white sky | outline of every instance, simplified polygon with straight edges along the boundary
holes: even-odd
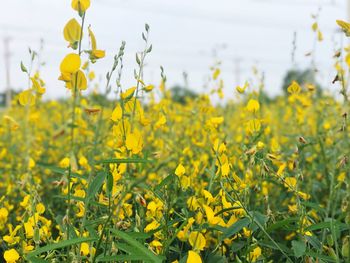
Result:
[[[226,44],[226,48],[219,51],[218,56],[223,63],[222,72],[225,83],[225,93],[232,95],[238,76],[241,84],[247,79],[252,77],[252,66],[256,65],[265,72],[266,90],[271,94],[278,94],[284,73],[291,65],[291,56],[293,32],[297,32],[296,62],[302,69],[310,65],[310,57],[303,56],[314,46],[314,34],[311,30],[312,19],[310,14],[315,14],[321,6],[319,24],[326,40],[317,46],[316,61],[320,71],[319,76],[320,82],[331,89],[330,83],[334,74],[332,57],[336,42],[338,46],[342,35],[337,33],[335,19],[346,19],[346,0],[175,0],[91,0],[92,4],[87,13],[87,24],[91,24],[97,38],[98,47],[107,51],[107,58],[97,62],[93,67],[98,76],[104,76],[111,65],[113,56],[118,50],[122,39],[127,42],[123,82],[125,89],[134,84],[133,70],[136,66],[135,53],[143,47],[141,36],[146,21],[151,27],[150,41],[153,45],[153,50],[148,58],[145,73],[145,81],[159,83],[160,77],[159,65],[163,65],[170,85],[183,83],[182,71],[188,72],[190,87],[197,91],[203,90],[204,77],[209,73],[209,67],[214,63],[213,48]],[[47,84],[46,98],[69,95],[62,82],[57,80],[60,61],[70,50],[66,48],[67,44],[63,39],[62,30],[66,22],[77,14],[70,8],[70,0],[1,0],[0,17],[0,37],[11,36],[11,84],[16,89],[25,88],[27,81],[19,66],[21,60],[28,64],[28,47],[38,50],[40,37],[46,40],[42,56],[46,64],[42,71],[42,75]],[[4,58],[4,48],[1,40],[0,45],[0,90],[4,90],[5,85]],[[240,59],[240,74],[236,75],[234,59]]]

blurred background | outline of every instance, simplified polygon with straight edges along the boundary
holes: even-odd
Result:
[[[87,25],[91,24],[97,39],[98,48],[106,50],[106,57],[92,66],[98,80],[104,81],[105,74],[112,64],[114,54],[117,53],[122,40],[126,41],[125,65],[122,80],[125,89],[134,84],[133,70],[136,66],[135,53],[143,48],[141,33],[144,29],[144,24],[148,23],[151,28],[150,41],[153,45],[153,50],[147,60],[144,79],[147,83],[160,84],[160,65],[164,67],[169,86],[186,86],[199,93],[205,89],[211,66],[218,60],[222,62],[221,69],[225,85],[224,91],[228,99],[235,96],[235,87],[253,78],[253,67],[257,69],[264,80],[266,92],[272,96],[282,93],[283,80],[289,70],[296,70],[302,73],[309,69],[316,70],[317,82],[332,93],[337,91],[331,84],[335,74],[332,57],[336,49],[343,45],[345,41],[337,28],[336,19],[350,20],[348,0],[181,0],[174,1],[153,0],[92,0],[91,7],[86,14]],[[70,6],[70,0],[2,0],[0,13],[0,93],[9,88],[18,91],[27,87],[26,77],[19,68],[22,60],[26,65],[29,61],[28,47],[38,51],[43,39],[43,50],[40,56],[45,64],[42,68],[42,76],[46,83],[47,91],[43,98],[69,97],[69,93],[58,79],[61,59],[69,52],[62,33],[63,27],[69,19],[76,16]],[[310,26],[317,20],[323,40],[318,42],[318,34],[314,32]]]

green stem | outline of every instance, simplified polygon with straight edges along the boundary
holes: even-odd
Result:
[[[259,221],[255,220],[254,218],[243,203],[240,198],[238,194],[234,191],[235,196],[240,203],[245,212],[252,222],[256,223],[257,225],[262,231],[270,240],[280,251],[287,259],[287,262],[293,262],[290,258],[279,245],[267,232],[265,228],[261,225]],[[235,202],[234,198],[229,194],[223,185],[221,181],[220,183],[221,187],[223,190],[227,195],[231,201]],[[234,189],[233,184],[232,186],[231,181],[227,181],[230,183],[232,189]]]
[[[73,90],[73,95],[72,114],[72,118],[70,134],[70,158],[76,155],[75,154],[75,141],[74,134],[75,130],[76,110],[78,91],[77,82],[78,74],[76,74],[75,78],[75,82]],[[68,190],[68,205],[66,213],[66,219],[67,229],[66,227],[67,235],[67,240],[71,239],[70,238],[70,224],[71,202],[71,177],[72,169],[71,158],[70,161],[69,168],[67,176]],[[82,52],[81,47],[83,32],[85,17],[85,11],[82,16],[82,20],[80,37],[78,47],[78,53],[80,57]]]

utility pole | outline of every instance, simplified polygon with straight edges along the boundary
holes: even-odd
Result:
[[[238,57],[235,57],[234,60],[234,71],[236,86],[237,86],[241,85],[240,81],[241,73],[241,63],[242,59]]]
[[[3,39],[4,43],[4,57],[5,65],[6,83],[6,106],[8,109],[11,105],[11,90],[10,71],[10,56],[11,56],[9,44],[10,44],[11,39],[10,37],[6,37]]]

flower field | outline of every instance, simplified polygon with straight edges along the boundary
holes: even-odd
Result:
[[[140,41],[144,42],[144,50],[136,54],[135,86],[125,88],[119,83],[124,70],[131,70],[122,67],[126,43],[121,43],[118,54],[108,54],[99,46],[92,27],[83,23],[91,8],[89,0],[72,0],[71,6],[77,14],[68,21],[62,31],[68,47],[57,74],[63,86],[71,91],[71,97],[66,100],[45,100],[45,78],[37,68],[40,52],[29,50],[30,64],[21,63],[21,69],[28,79],[28,86],[13,99],[11,107],[1,111],[0,140],[0,262],[177,262],[181,263],[218,262],[350,262],[350,188],[349,161],[350,147],[348,82],[350,65],[350,48],[344,48],[336,52],[334,58],[335,85],[342,97],[337,98],[318,91],[313,83],[289,82],[286,95],[270,99],[265,94],[263,84],[251,85],[247,83],[232,90],[240,99],[219,104],[211,101],[212,94],[224,98],[220,64],[215,64],[211,69],[210,92],[180,102],[174,100],[167,85],[166,69],[161,68],[160,84],[150,84],[143,78],[146,60],[153,52],[149,37],[150,28],[146,23]],[[106,56],[114,56],[114,61],[103,82],[105,93],[88,92],[95,77],[94,65]],[[337,20],[346,35],[350,35],[350,24]],[[315,24],[313,28],[318,38],[323,37]]]

